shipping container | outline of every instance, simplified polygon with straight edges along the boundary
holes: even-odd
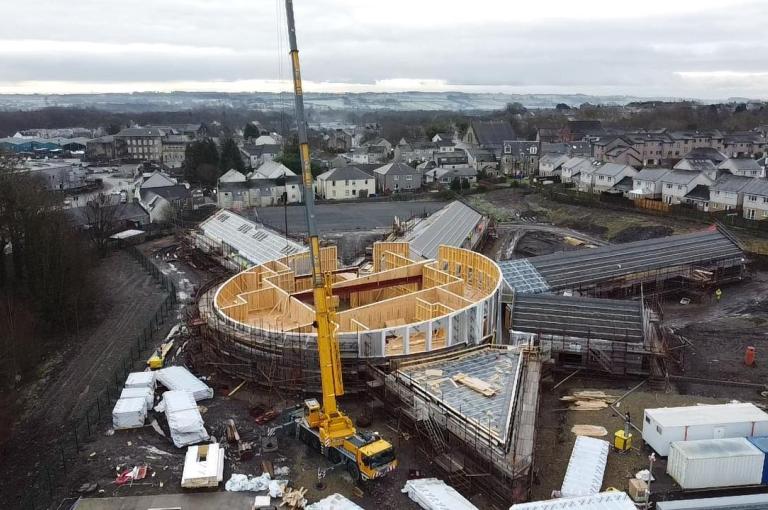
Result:
[[[768,414],[751,404],[739,403],[731,404],[645,409],[642,436],[644,441],[661,456],[668,456],[671,442],[696,440],[760,436],[768,436]]]
[[[740,486],[761,484],[765,454],[745,438],[728,438],[691,441],[680,441],[672,443],[667,464],[667,473],[684,489],[699,489]]]
[[[768,485],[768,437],[752,437],[748,439],[751,443],[765,454],[765,458],[763,468],[761,482],[764,485]]]

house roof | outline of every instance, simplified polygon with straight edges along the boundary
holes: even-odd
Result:
[[[515,138],[515,134],[510,123],[505,121],[474,121],[471,126],[480,145],[502,145],[505,140],[511,140]]]
[[[245,153],[249,156],[254,156],[258,157],[264,154],[278,154],[281,150],[281,146],[278,144],[267,144],[257,145],[249,144],[245,144],[241,147],[241,151]]]
[[[707,172],[715,169],[716,167],[715,163],[709,159],[693,159],[687,158],[679,161],[675,166],[676,169],[686,167],[691,170],[702,172]]]
[[[758,171],[762,169],[759,164],[756,160],[749,158],[731,158],[724,161],[718,165],[718,168],[723,169],[727,169],[737,171]]]
[[[178,184],[170,186],[155,187],[146,189],[144,188],[140,189],[140,195],[142,199],[146,201],[151,200],[153,194],[160,196],[169,201],[187,199],[191,197],[190,191],[183,184]]]
[[[698,201],[710,201],[710,186],[700,184],[695,186],[692,190],[685,195],[685,198]]]
[[[450,177],[471,177],[477,175],[477,171],[473,167],[467,166],[462,167],[452,168],[436,168],[429,171],[429,173],[432,173],[437,180],[447,175]]]
[[[349,165],[343,167],[335,168],[327,171],[321,174],[317,177],[318,180],[329,181],[370,179],[372,175],[370,175],[355,166]]]
[[[539,160],[540,167],[542,164],[555,166],[555,167],[563,165],[570,160],[576,158],[570,158],[563,154],[544,154]]]
[[[136,127],[132,128],[127,128],[122,130],[114,136],[120,137],[129,136],[164,136],[165,132],[159,128],[151,127]]]
[[[264,145],[275,145],[277,144],[277,140],[271,136],[267,135],[262,135],[258,137],[252,142],[254,146]]]
[[[717,179],[710,187],[711,191],[734,192],[741,192],[745,186],[751,183],[752,179],[753,178],[728,174],[724,174]]]
[[[700,148],[695,148],[688,152],[682,159],[708,159],[712,161],[716,164],[718,164],[728,158],[725,155],[717,149],[709,147],[698,147]]]
[[[419,173],[416,169],[404,163],[400,162],[395,162],[379,167],[374,170],[374,173],[381,175],[405,175]]]
[[[631,176],[624,176],[619,182],[614,185],[611,189],[616,191],[627,192],[631,191],[633,188],[633,180]]]
[[[281,163],[271,160],[266,160],[263,164],[256,168],[249,178],[252,179],[259,179],[263,178],[270,179],[276,179],[284,176],[288,177],[292,176],[296,176],[296,174]]]
[[[240,172],[235,169],[231,169],[219,177],[219,182],[243,182],[246,180],[246,176]]]
[[[595,175],[616,176],[622,172],[628,169],[634,173],[635,172],[633,168],[627,165],[616,163],[605,163],[596,170]]]
[[[671,170],[662,177],[661,182],[665,183],[680,184],[688,184],[698,177],[703,174],[699,172],[687,170]]]
[[[760,178],[754,178],[741,190],[746,194],[750,194],[755,195],[764,196],[768,197],[768,180]]]
[[[114,220],[119,221],[132,220],[138,218],[143,218],[148,219],[148,214],[138,203],[132,202],[128,202],[123,204],[119,203],[114,204],[115,209]],[[66,209],[66,212],[76,225],[88,225],[90,221],[88,207],[84,206],[74,208]]]
[[[659,181],[671,170],[666,168],[642,168],[639,173],[634,176],[634,180],[641,180],[655,182]]]

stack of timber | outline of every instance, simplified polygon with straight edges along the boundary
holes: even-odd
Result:
[[[583,411],[591,411],[604,409],[616,401],[618,397],[605,394],[605,392],[598,390],[582,390],[573,392],[571,395],[567,395],[560,398],[561,401],[573,403],[569,407],[570,410]]]

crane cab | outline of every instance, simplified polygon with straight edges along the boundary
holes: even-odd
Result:
[[[344,450],[345,450],[355,457],[356,464],[359,470],[359,475],[362,480],[369,480],[381,477],[396,468],[397,464],[394,447],[388,442],[382,439],[376,434],[369,435],[365,434],[356,434],[345,441],[343,445]]]
[[[306,420],[307,424],[310,428],[317,428],[320,426],[322,419],[321,407],[317,399],[308,399],[304,401],[304,416]]]

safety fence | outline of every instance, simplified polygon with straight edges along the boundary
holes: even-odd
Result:
[[[57,441],[57,445],[48,451],[48,458],[39,462],[35,480],[28,485],[24,495],[21,499],[19,508],[34,510],[48,509],[57,501],[57,497],[66,490],[65,484],[68,472],[78,460],[78,454],[97,432],[103,420],[110,417],[113,404],[118,400],[127,375],[131,372],[143,369],[147,354],[153,348],[155,335],[175,310],[177,302],[177,290],[174,282],[159,270],[141,251],[134,247],[128,247],[127,251],[155,280],[162,289],[166,292],[166,296],[140,334],[127,344],[124,357],[104,383],[102,390],[85,410],[65,425]]]

